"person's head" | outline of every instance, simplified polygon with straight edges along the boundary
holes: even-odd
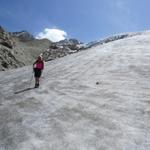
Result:
[[[38,56],[37,60],[40,61],[42,60],[42,57],[40,56]]]

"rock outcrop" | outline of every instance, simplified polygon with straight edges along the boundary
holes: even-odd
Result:
[[[7,47],[12,49],[13,47],[13,41],[10,35],[9,36],[9,32],[8,34],[0,25],[0,44]]]
[[[44,52],[43,53],[43,57],[45,61],[48,61],[53,60],[57,58],[63,57],[69,54],[75,53],[83,49],[79,46],[82,43],[75,39],[66,39],[64,40],[58,42],[52,43],[51,44],[48,49]]]

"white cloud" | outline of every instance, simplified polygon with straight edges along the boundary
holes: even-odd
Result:
[[[38,33],[36,37],[37,39],[41,39],[46,38],[52,41],[53,42],[57,42],[61,40],[63,40],[67,37],[67,33],[64,31],[59,29],[55,29],[45,28],[43,32]]]

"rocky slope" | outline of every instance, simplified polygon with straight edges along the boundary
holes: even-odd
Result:
[[[9,33],[7,33],[0,25],[0,70],[4,70],[10,68],[14,68],[19,67],[25,65],[22,62],[17,59],[13,53],[15,52],[14,50],[15,46],[15,42],[13,38],[11,37]]]
[[[1,26],[0,28],[0,70],[8,70],[6,69],[16,68],[31,64],[35,59],[35,58],[48,48],[49,46],[52,42],[46,39],[45,39],[40,40],[34,39],[34,37],[27,32],[24,31],[22,32],[9,33],[5,31]]]

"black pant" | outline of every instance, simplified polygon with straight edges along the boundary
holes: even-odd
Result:
[[[34,68],[34,77],[36,78],[40,78],[42,73],[42,70],[37,68]]]

